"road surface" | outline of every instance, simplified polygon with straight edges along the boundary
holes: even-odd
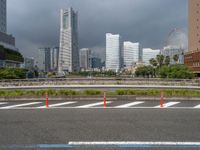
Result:
[[[51,101],[49,105],[50,108],[46,109],[43,102],[10,102],[8,103],[0,102],[0,150],[9,149],[29,149],[33,150],[54,149],[90,150],[119,150],[124,149],[143,150],[181,150],[190,149],[200,150],[200,110],[199,106],[200,102],[196,101],[172,102],[167,102],[164,105],[165,108],[159,108],[159,102],[153,101],[139,101],[135,102],[121,101],[111,102],[108,104],[106,110],[103,106],[102,102],[95,101],[67,102],[59,102]]]

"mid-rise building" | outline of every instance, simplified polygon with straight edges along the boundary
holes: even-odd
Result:
[[[91,61],[92,65],[92,69],[101,69],[103,67],[103,63],[101,62],[101,58],[93,57],[92,57]]]
[[[193,71],[195,73],[200,74],[200,1],[198,0],[188,0],[189,6],[189,15],[188,13],[189,19],[188,17],[189,23],[188,21],[189,26],[188,33],[189,41],[189,45],[188,52],[185,56],[185,64],[189,66]]]
[[[156,58],[156,56],[160,54],[160,50],[154,50],[150,48],[143,48],[143,61],[145,65],[149,65],[151,63],[149,61],[151,60],[149,59]]]
[[[106,36],[106,69],[108,70],[112,70],[117,72],[122,68],[123,60],[122,51],[121,38],[119,34],[114,35],[110,33],[107,33]]]
[[[24,57],[24,68],[30,70],[34,69],[34,61],[35,61],[33,57],[29,58],[30,57],[26,57],[25,59]]]
[[[91,68],[91,50],[87,48],[83,48],[82,50],[81,48],[79,53],[81,54],[79,55],[80,61],[80,69],[83,70],[90,70]]]
[[[61,19],[60,17],[61,24],[60,22],[60,40],[59,61],[59,65],[58,69],[59,73],[68,72],[74,72],[79,71],[79,57],[78,38],[78,13],[76,12],[71,8],[70,8],[66,10],[63,10],[62,8],[60,15]]]
[[[142,51],[140,43],[134,43],[129,41],[125,41],[123,45],[124,53],[123,51],[124,61],[124,67],[128,68],[133,66],[135,64],[141,61],[142,59]]]

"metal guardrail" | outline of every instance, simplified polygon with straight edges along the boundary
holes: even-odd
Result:
[[[0,80],[0,86],[4,87],[11,86],[29,86],[48,85],[80,85],[93,85],[97,84],[106,85],[110,84],[121,85],[164,85],[183,86],[200,86],[200,81],[199,79],[187,80],[182,80],[176,79],[178,80],[164,79],[154,79],[134,78],[43,78],[41,79],[33,79],[13,80]]]
[[[179,89],[196,90],[200,90],[200,86],[170,86],[152,85],[42,85],[40,86],[14,86],[4,87],[0,87],[0,90],[17,90],[21,89],[25,90],[36,89],[40,90],[38,89],[96,89],[94,88],[103,89],[119,89],[117,88],[129,89],[133,88],[138,89]]]

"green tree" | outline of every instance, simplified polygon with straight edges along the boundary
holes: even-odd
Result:
[[[173,56],[173,59],[176,63],[176,65],[179,59],[179,56],[177,54]]]
[[[157,63],[156,59],[153,58],[149,60],[149,62],[152,66],[157,67],[158,63]]]
[[[170,63],[170,58],[171,57],[167,56],[165,58],[165,65],[167,65],[167,67]]]
[[[164,55],[158,55],[157,54],[156,59],[158,63],[159,67],[162,67],[164,63]]]

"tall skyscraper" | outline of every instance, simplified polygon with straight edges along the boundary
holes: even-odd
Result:
[[[81,48],[79,53],[80,53],[79,59],[80,57],[80,68],[86,70],[92,69],[91,68],[91,50],[87,48],[83,48],[82,50]]]
[[[107,33],[106,36],[106,68],[107,70],[111,70],[116,71],[116,72],[120,70],[122,66],[122,62],[123,58],[122,53],[121,38],[119,34],[114,35],[110,33]]]
[[[141,55],[140,57],[141,54],[142,56],[141,48],[139,43],[134,43],[127,41],[125,41],[123,46],[124,52],[123,51],[124,57],[124,66],[126,67],[130,67],[134,65],[134,64],[139,62],[140,60]]]
[[[61,9],[60,20],[60,42],[59,61],[59,66],[58,68],[60,73],[67,72],[74,72],[79,70],[79,58],[78,39],[78,13],[76,12],[71,8],[70,8],[66,10]]]
[[[7,21],[6,16],[6,0],[0,0],[0,32],[6,33],[7,24],[6,21],[7,23],[6,19]]]
[[[189,23],[188,21],[189,26],[188,33],[189,33],[188,38],[189,36],[189,51],[185,56],[185,64],[189,66],[194,72],[195,73],[200,74],[200,1],[198,0],[188,0],[189,6],[189,15],[188,13],[189,19],[188,17]]]

